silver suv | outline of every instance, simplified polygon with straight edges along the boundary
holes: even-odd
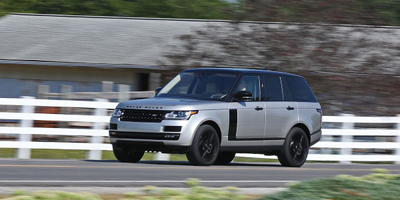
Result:
[[[122,162],[138,162],[142,157],[145,151],[158,151],[166,153],[185,153],[190,163],[196,165],[229,164],[234,158],[236,153],[253,153],[269,155],[277,155],[281,164],[285,166],[300,167],[305,163],[310,146],[318,142],[321,136],[322,116],[321,107],[305,79],[301,76],[285,73],[260,70],[213,68],[186,69],[180,73],[164,87],[156,89],[156,97],[143,100],[134,100],[120,103],[116,108],[111,118],[109,129],[110,140],[116,158]]]

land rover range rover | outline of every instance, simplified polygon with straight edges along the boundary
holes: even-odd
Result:
[[[161,89],[157,89],[155,97],[143,100],[135,100],[119,103],[111,118],[109,129],[110,140],[116,158],[122,162],[138,162],[142,157],[145,151],[158,151],[168,153],[185,153],[190,163],[196,165],[229,164],[233,159],[236,153],[253,153],[269,155],[277,155],[281,165],[298,167],[302,166],[306,160],[310,146],[318,142],[321,136],[322,116],[321,107],[305,79],[300,76],[286,73],[263,70],[214,68],[185,69]]]

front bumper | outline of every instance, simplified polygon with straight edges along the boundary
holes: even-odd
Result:
[[[109,131],[110,141],[113,144],[123,143],[126,144],[130,143],[135,145],[148,143],[157,144],[154,146],[177,147],[189,147],[191,143],[193,136],[198,124],[196,116],[192,116],[190,120],[164,120],[160,122],[140,122],[120,121],[118,118],[112,117],[110,121],[110,127]],[[155,145],[149,145],[149,148],[144,150],[157,150],[151,147]],[[147,146],[145,145],[139,145],[142,146]]]
[[[131,149],[133,149],[141,151],[154,151],[166,153],[186,153],[190,146],[184,146],[166,145],[162,142],[153,142],[155,141],[150,142],[144,141],[140,141],[122,140],[118,139],[115,143],[113,143],[114,148]]]

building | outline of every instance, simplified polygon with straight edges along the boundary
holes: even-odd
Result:
[[[131,91],[139,91],[152,90],[159,86],[160,72],[166,69],[161,65],[163,54],[169,50],[170,46],[177,43],[177,37],[182,34],[188,34],[194,29],[205,24],[204,22],[195,20],[185,20],[113,17],[74,16],[60,15],[17,14],[10,14],[0,18],[0,89],[1,87],[0,98],[17,98],[21,96],[36,96],[39,85],[49,85],[49,92],[57,93],[62,92],[62,85],[72,85],[72,92],[102,92],[102,82],[106,81],[116,83],[111,90],[118,91],[118,84],[128,85]]]

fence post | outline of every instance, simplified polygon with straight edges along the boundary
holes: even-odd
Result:
[[[160,84],[161,78],[161,73],[150,73],[149,75],[148,90],[152,91],[158,87],[160,87],[161,83]]]
[[[341,148],[340,152],[342,160],[339,162],[342,164],[351,164],[351,161],[348,160],[346,155],[352,155],[352,148]],[[343,122],[342,125],[342,129],[354,129],[354,123],[352,122]],[[353,136],[351,135],[342,135],[341,140],[341,142],[353,142]],[[343,117],[354,117],[354,115],[352,114],[342,114]]]
[[[167,154],[159,152],[155,154],[153,159],[159,161],[169,161],[170,159],[170,154]]]
[[[46,99],[47,97],[47,93],[49,93],[49,86],[47,85],[40,85],[38,86],[37,97],[39,99]]]
[[[397,116],[397,120],[396,129],[398,130],[397,134],[398,133],[396,137],[397,138],[396,141],[399,145],[400,141],[400,114],[398,115]],[[399,164],[400,166],[400,146],[398,146],[398,148],[396,149],[397,161],[396,159],[395,164]]]
[[[102,158],[102,151],[100,150],[90,150],[88,155],[88,159],[91,160],[101,160]],[[96,116],[106,116],[107,114],[107,110],[104,108],[96,108],[93,114]],[[92,136],[91,141],[92,145],[94,143],[103,143],[103,136]],[[105,124],[102,122],[94,122],[92,128],[97,130],[100,129],[104,129]],[[97,102],[105,102],[108,100],[102,99],[96,99]]]
[[[29,148],[22,148],[20,147],[17,151],[17,158],[20,159],[30,159],[31,157],[31,149]],[[21,107],[21,113],[24,113],[28,114],[36,112],[35,111],[35,106],[29,105],[24,105],[22,106]],[[32,140],[32,135],[30,134],[20,134],[19,137],[19,142],[31,142]],[[33,120],[21,120],[20,123],[20,127],[33,127]],[[27,99],[36,99],[33,97],[27,96],[23,96],[20,98]]]
[[[60,92],[62,94],[61,97],[62,100],[70,100],[71,98],[71,93],[73,89],[72,85],[61,85]],[[60,114],[70,114],[71,108],[60,107]],[[68,122],[58,122],[59,126],[59,128],[68,128]],[[61,137],[64,138],[66,137]]]
[[[130,100],[130,94],[129,96],[130,89],[130,85],[122,84],[118,84],[118,101],[121,102],[127,101]]]

